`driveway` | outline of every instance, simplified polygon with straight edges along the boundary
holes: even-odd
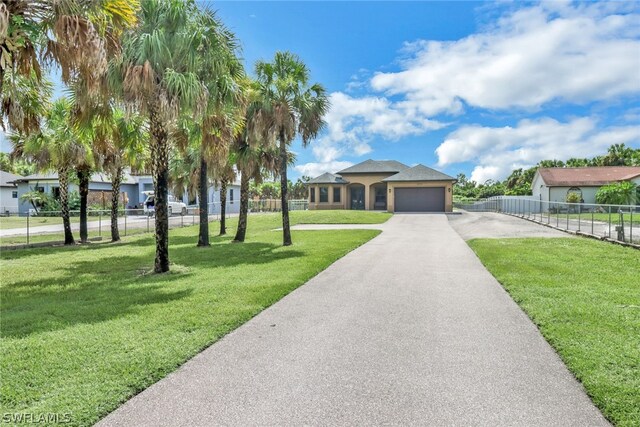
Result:
[[[581,387],[527,317],[487,271],[443,215],[395,215],[381,226],[382,234],[341,259],[307,283],[186,363],[177,371],[136,396],[98,424],[104,426],[317,425],[470,425],[585,426],[608,425]]]
[[[491,212],[464,212],[460,215],[448,215],[449,222],[451,226],[464,240],[468,240],[476,238],[513,238],[546,237],[552,238],[557,237],[573,238],[573,235],[520,218],[504,214]]]

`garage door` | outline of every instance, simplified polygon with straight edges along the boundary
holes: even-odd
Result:
[[[444,212],[445,208],[445,187],[432,187],[430,188],[395,188],[394,201],[395,212]]]

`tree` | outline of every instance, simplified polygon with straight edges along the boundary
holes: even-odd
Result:
[[[122,54],[115,58],[110,69],[110,80],[112,87],[117,87],[127,101],[131,102],[149,119],[151,168],[154,180],[156,219],[155,223],[156,251],[154,271],[160,273],[169,271],[168,200],[169,158],[170,147],[169,134],[172,124],[180,114],[193,109],[194,113],[203,110],[206,106],[207,90],[197,75],[201,68],[199,63],[208,53],[201,50],[202,32],[199,26],[200,12],[193,0],[144,0],[141,5],[140,24],[135,30],[126,33],[123,40]]]
[[[117,0],[95,1],[73,0],[13,0],[0,2],[0,94],[16,93],[24,81],[19,78],[30,80],[37,86],[42,80],[43,63],[56,63],[60,68],[63,82],[69,83],[78,76],[82,76],[90,82],[96,82],[106,69],[109,54],[117,50],[121,31],[136,24],[136,12],[139,6],[139,0]],[[31,110],[28,99],[13,95],[11,108],[3,106],[3,116],[7,118],[11,129],[27,133],[35,131],[37,113]],[[14,119],[24,117],[26,121],[21,120]]]
[[[59,197],[65,237],[65,244],[75,244],[70,225],[68,196],[69,198],[68,186],[69,174],[77,164],[83,164],[89,158],[89,148],[70,121],[71,109],[71,104],[67,98],[61,98],[53,103],[46,117],[46,125],[38,132],[27,135],[13,134],[10,137],[14,145],[14,155],[31,159],[42,169],[52,169],[57,171],[58,175],[60,193]]]
[[[300,136],[304,148],[314,139],[325,125],[323,117],[330,105],[324,87],[316,83],[309,86],[309,72],[306,66],[297,56],[287,52],[277,52],[272,63],[257,61],[255,69],[258,83],[261,106],[254,116],[256,126],[265,134],[274,133],[279,145],[279,169],[281,188],[282,218],[283,228],[283,245],[287,246],[292,244],[289,220],[287,167],[289,159],[288,148],[296,136]]]
[[[602,204],[623,205],[627,204],[631,205],[638,202],[638,190],[637,185],[632,182],[627,181],[623,181],[602,186],[597,192],[595,197],[597,203]]]

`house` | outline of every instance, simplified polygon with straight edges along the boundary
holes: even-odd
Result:
[[[565,202],[568,193],[579,193],[584,203],[593,204],[597,203],[595,197],[598,190],[604,185],[624,181],[630,181],[640,185],[640,167],[616,166],[608,166],[604,167],[551,168],[540,168],[536,171],[532,183],[532,192],[534,197],[543,201],[560,202]]]
[[[370,159],[335,173],[326,173],[308,181],[309,195],[309,209],[383,210],[390,212],[452,212],[452,188],[455,178],[420,164],[410,167],[394,160],[374,160]]]
[[[148,175],[134,175],[125,171],[120,188],[121,196],[121,205],[129,209],[141,209],[146,196],[144,192],[154,190],[152,177]],[[38,173],[14,180],[17,186],[18,198],[27,192],[37,190],[57,197],[59,193],[58,173]],[[109,209],[111,200],[111,180],[105,173],[93,173],[90,178],[89,189],[89,205],[98,205],[102,208]],[[240,185],[238,181],[227,186],[227,213],[238,212]],[[214,187],[209,187],[209,209],[211,213],[220,213],[219,201],[219,191]],[[182,200],[186,205],[197,205],[197,197],[185,191]],[[18,201],[18,211],[22,214],[27,214],[32,207],[28,201]],[[77,183],[69,182],[69,192],[78,191]]]
[[[4,171],[0,171],[0,214],[4,215],[7,214],[14,214],[18,213],[18,208],[19,200],[18,189],[15,181],[24,177],[10,173]]]

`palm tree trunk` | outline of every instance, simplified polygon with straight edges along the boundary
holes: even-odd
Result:
[[[63,222],[64,234],[65,238],[64,243],[66,245],[71,245],[75,243],[71,228],[68,199],[68,172],[66,168],[58,170],[59,188],[60,194],[59,194],[61,210],[61,214]]]
[[[240,201],[240,208],[238,224],[236,235],[233,241],[240,242],[244,242],[246,233],[248,216],[248,205],[249,181],[249,177],[247,173],[242,173],[241,176]]]
[[[288,190],[287,169],[288,161],[286,140],[285,139],[284,131],[281,128],[279,138],[280,161],[281,193],[281,201],[283,232],[283,246],[288,246],[292,244],[290,227],[287,191]]]
[[[220,231],[219,236],[226,235],[226,213],[227,191],[227,181],[223,179],[220,183],[220,206],[221,204],[220,211]]]
[[[123,171],[123,167],[118,167],[116,171],[112,177],[112,189],[111,212],[111,238],[112,242],[120,241],[120,238],[118,224],[118,219],[119,197]]]
[[[159,100],[154,100],[149,104],[150,132],[152,137],[151,150],[153,168],[154,188],[155,210],[155,223],[156,253],[154,267],[155,273],[163,273],[169,271],[169,245],[168,188],[169,171],[168,164],[169,151],[168,146],[168,132],[162,120],[160,102]]]
[[[82,168],[77,171],[77,174],[79,181],[80,209],[80,239],[81,243],[88,243],[87,213],[88,195],[89,188],[90,172],[89,168]]]
[[[203,247],[210,246],[209,239],[208,205],[208,186],[207,171],[208,167],[205,157],[201,154],[199,184],[199,217],[200,217],[198,247]]]

